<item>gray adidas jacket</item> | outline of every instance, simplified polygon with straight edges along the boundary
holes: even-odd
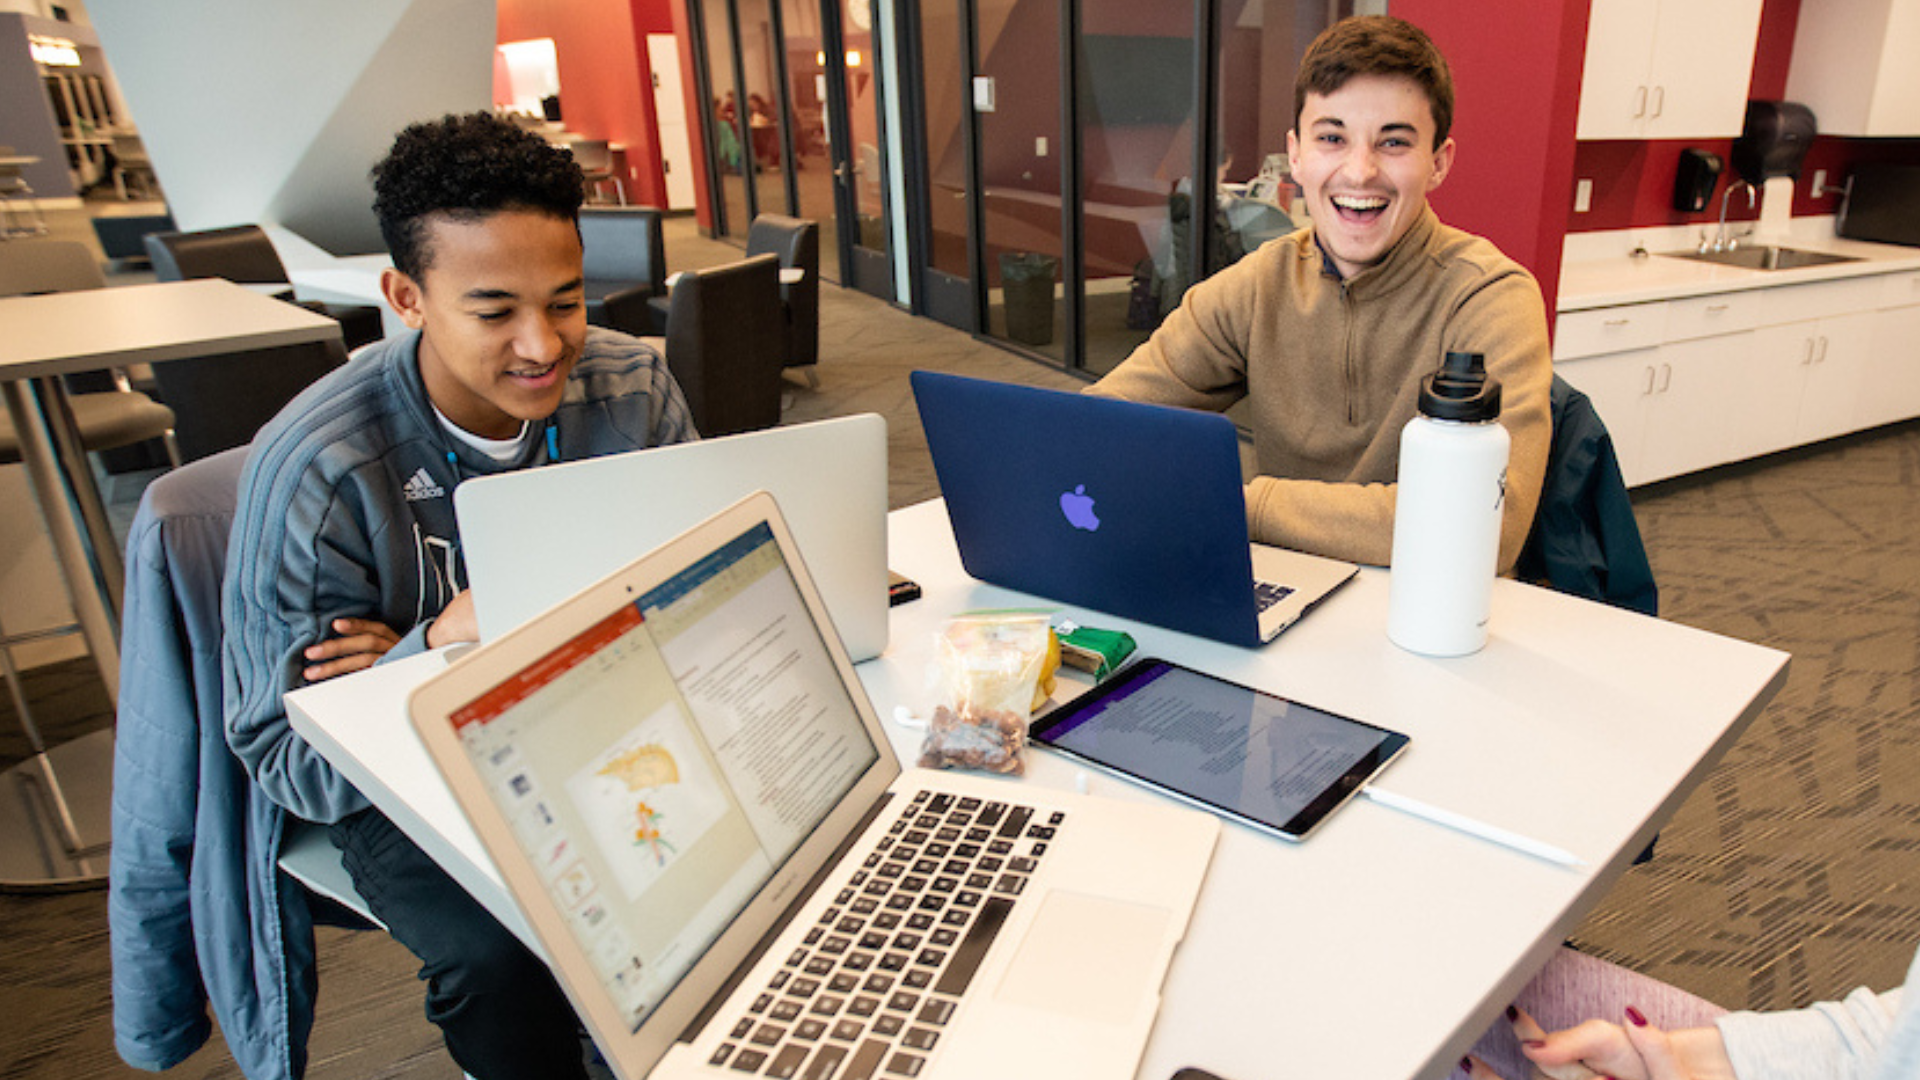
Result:
[[[406,634],[389,659],[423,650],[427,625],[466,584],[451,493],[463,478],[697,439],[684,398],[659,354],[633,337],[592,327],[561,404],[518,463],[499,464],[449,435],[437,421],[417,369],[417,331],[378,342],[303,392],[255,437],[241,482],[239,507],[230,539],[223,596],[225,721],[228,743],[268,796],[301,818],[328,824],[369,805],[363,796],[288,726],[281,695],[303,685],[303,649],[327,637],[333,618],[374,618]]]

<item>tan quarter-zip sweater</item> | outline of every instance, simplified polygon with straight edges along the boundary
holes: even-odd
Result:
[[[1512,438],[1499,567],[1510,573],[1534,517],[1551,435],[1549,392],[1552,370],[1544,306],[1537,283],[1527,271],[1485,240],[1441,224],[1430,207],[1382,262],[1343,282],[1325,261],[1308,228],[1274,240],[1192,289],[1156,333],[1088,393],[1219,411],[1248,399],[1258,475],[1247,486],[1250,532],[1255,541],[1379,566],[1390,562],[1398,452],[1402,428],[1416,415],[1420,381],[1451,351],[1479,352],[1502,389],[1502,422]]]

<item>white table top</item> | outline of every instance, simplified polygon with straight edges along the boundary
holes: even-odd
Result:
[[[0,376],[9,380],[252,350],[337,338],[340,329],[336,321],[217,278],[36,295],[0,298]]]
[[[1230,823],[1223,832],[1189,935],[1177,954],[1139,1077],[1160,1080],[1191,1064],[1237,1080],[1277,1074],[1402,1080],[1443,1075],[1605,891],[1785,680],[1785,654],[1503,580],[1495,590],[1490,645],[1471,657],[1437,661],[1400,651],[1384,637],[1388,575],[1369,569],[1271,646],[1249,651],[1073,608],[1062,611],[1085,625],[1129,629],[1141,651],[1411,734],[1412,748],[1382,777],[1382,787],[1568,850],[1586,862],[1568,869],[1362,800],[1343,808],[1303,845],[1289,845]],[[404,718],[404,693],[444,663],[432,653],[289,694],[294,727],[511,925],[523,926],[491,865]],[[938,500],[890,515],[890,566],[922,584],[923,599],[894,609],[888,652],[858,670],[883,718],[900,705],[924,713],[933,636],[947,615],[974,608],[1035,605],[1034,599],[971,581],[962,571]],[[1082,772],[1065,759],[1036,750],[1025,782],[1071,788]],[[1129,799],[1158,798],[1117,779],[1091,777],[1093,794]],[[919,733],[887,722],[897,754],[912,762]]]

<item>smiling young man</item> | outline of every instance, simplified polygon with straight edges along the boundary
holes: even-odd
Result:
[[[1486,241],[1439,223],[1426,198],[1445,178],[1454,159],[1452,81],[1446,62],[1423,32],[1400,19],[1373,15],[1340,21],[1314,40],[1302,61],[1295,88],[1295,126],[1286,137],[1291,171],[1311,217],[1311,226],[1270,243],[1193,288],[1155,334],[1088,392],[1136,400],[1218,410],[1248,400],[1258,475],[1246,486],[1250,529],[1255,541],[1376,565],[1389,562],[1400,432],[1417,410],[1419,382],[1451,351],[1480,352],[1503,389],[1502,421],[1512,437],[1500,562],[1503,571],[1512,568],[1533,518],[1551,436],[1548,404],[1551,364],[1542,296],[1532,276]]]
[[[658,354],[635,338],[586,325],[579,216],[583,177],[569,154],[487,113],[409,126],[374,170],[375,211],[395,265],[382,279],[384,296],[409,329],[374,345],[300,395],[255,437],[243,475],[224,588],[224,690],[228,742],[259,785],[286,811],[327,826],[360,893],[397,939],[420,957],[428,1010],[460,1068],[477,1078],[583,1076],[577,1023],[550,971],[289,728],[281,698],[289,690],[393,656],[476,637],[451,495],[460,482],[475,476],[695,439],[682,394]]]

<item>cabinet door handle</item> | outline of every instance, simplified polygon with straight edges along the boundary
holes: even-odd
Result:
[[[1609,328],[1626,326],[1630,324],[1631,320],[1623,317],[1605,320],[1602,325]]]
[[[1661,363],[1661,379],[1659,387],[1659,392],[1664,393],[1669,389],[1671,381],[1671,365],[1667,363]]]
[[[1819,344],[1817,356],[1814,363],[1823,363],[1827,357],[1829,344],[1829,340],[1825,335],[1821,335],[1818,339]]]
[[[1707,314],[1718,314],[1729,310],[1731,304],[1723,303],[1708,305],[1705,310]]]
[[[1645,115],[1648,101],[1648,87],[1644,86],[1637,87],[1635,108],[1632,114],[1632,118],[1639,118]]]
[[[1809,338],[1804,341],[1805,348],[1803,354],[1803,358],[1801,362],[1803,366],[1809,365],[1813,362],[1815,350],[1815,339]]]
[[[1645,368],[1645,373],[1646,379],[1643,391],[1643,396],[1654,394],[1656,375],[1655,369],[1651,364]]]
[[[1653,97],[1653,109],[1650,118],[1657,118],[1663,113],[1664,99],[1664,87],[1655,87]]]

